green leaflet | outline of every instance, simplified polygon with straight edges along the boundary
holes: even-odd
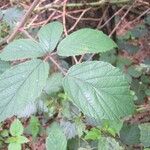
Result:
[[[18,143],[11,143],[10,145],[9,143],[8,150],[21,150],[21,145]]]
[[[37,117],[33,116],[31,116],[28,128],[26,129],[28,129],[30,134],[31,134],[33,138],[36,138],[40,130],[40,126],[41,126],[39,121]]]
[[[143,147],[150,147],[150,123],[147,123],[139,125],[141,135],[140,138],[141,143],[145,146]]]
[[[49,67],[48,63],[44,62],[40,60],[31,60],[33,61],[28,61],[24,63],[15,66],[9,69],[3,73],[0,77],[0,121],[2,121],[9,117],[10,117],[17,114],[22,111],[25,106],[30,102],[33,102],[40,94],[42,90],[46,83],[47,77],[48,77]]]
[[[1,54],[0,52],[0,57],[1,59],[6,61],[10,61],[18,59],[33,58],[39,57],[44,55],[45,53],[41,47],[40,47],[39,43],[33,41],[29,39],[20,39],[16,40],[7,45],[3,50]]]
[[[11,125],[10,128],[10,132],[12,136],[18,136],[23,134],[23,130],[24,130],[22,123],[21,124],[20,120],[16,119]]]
[[[50,23],[41,28],[38,33],[39,41],[39,43],[30,39],[21,39],[15,40],[9,44],[3,49],[2,53],[0,53],[0,57],[2,60],[9,61],[20,59],[33,58],[35,58],[43,56],[48,52],[52,52],[55,48],[60,39],[61,36],[63,31],[63,27],[61,23],[57,22],[53,22],[51,23]]]
[[[62,40],[58,46],[58,54],[61,56],[70,56],[79,55],[87,53],[94,53],[105,52],[110,50],[116,47],[118,47],[117,46],[112,39],[111,39],[101,31],[96,30],[88,28],[84,28],[74,32],[66,37],[66,38]]]
[[[51,52],[55,49],[56,46],[59,41],[63,31],[63,25],[59,22],[55,21],[55,22],[50,23],[44,26],[39,30],[38,34],[39,40],[41,45],[46,51]]]
[[[136,144],[140,143],[140,139],[139,141],[140,137],[140,131],[138,127],[138,125],[134,124],[133,125],[131,124],[124,123],[121,130],[120,131],[120,138],[122,142],[123,143],[129,145]]]
[[[69,96],[71,101],[85,114],[90,117],[97,119],[104,119],[117,120],[121,118],[122,117],[132,114],[134,111],[133,97],[130,93],[129,86],[127,81],[125,77],[119,70],[108,63],[104,62],[97,61],[93,61],[91,62],[85,62],[81,64],[76,65],[70,68],[65,78],[64,79],[63,84],[65,91]]]
[[[122,148],[117,141],[114,141],[116,140],[110,137],[102,137],[99,141],[98,146],[98,150],[123,150],[123,146]]]
[[[65,136],[62,130],[58,124],[57,123],[53,123],[49,130],[49,134],[47,139],[46,140],[46,146],[47,150],[66,150],[67,148],[67,141]]]

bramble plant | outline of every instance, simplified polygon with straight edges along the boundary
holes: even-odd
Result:
[[[10,129],[11,138],[10,136],[6,141],[6,143],[9,143],[8,150],[21,150],[22,148],[21,149],[21,144],[23,144],[29,142],[29,141],[26,137],[22,135],[23,133],[24,128],[21,122],[17,119],[11,124]]]
[[[128,81],[123,73],[117,68],[106,62],[94,60],[90,61],[93,54],[107,52],[117,47],[114,41],[101,31],[88,28],[81,29],[74,32],[62,39],[63,27],[61,23],[57,22],[52,22],[42,27],[38,32],[38,39],[18,39],[8,44],[0,54],[0,59],[4,61],[15,61],[18,63],[10,67],[3,72],[0,77],[0,121],[3,121],[8,118],[19,115],[25,107],[37,101],[37,99],[42,93],[43,90],[48,94],[57,92],[63,87],[65,93],[63,103],[67,107],[68,102],[77,107],[82,118],[83,116],[93,119],[99,122],[105,121],[114,122],[114,128],[112,122],[109,126],[106,122],[102,128],[94,128],[88,133],[82,123],[77,121],[78,129],[83,129],[85,134],[86,132],[85,139],[100,139],[98,146],[100,150],[102,145],[105,147],[104,143],[115,145],[117,150],[121,149],[120,145],[112,138],[118,133],[121,127],[123,118],[127,116],[132,115],[135,111],[134,103],[133,99],[134,95],[130,89]],[[46,141],[47,149],[50,150],[67,150],[67,139],[58,123],[54,122],[49,130],[49,135]],[[67,70],[64,65],[60,65],[58,58],[54,55],[58,55],[61,61],[67,57],[72,57],[76,63]],[[55,73],[51,74],[52,64],[54,64],[60,71],[60,73]],[[112,136],[107,138],[100,135],[106,131]],[[87,60],[82,62],[84,55],[91,56]],[[81,136],[83,135],[82,131],[79,131]],[[76,56],[81,57],[78,61]],[[33,133],[35,137],[38,133],[38,130],[37,133]],[[19,64],[17,60],[21,60]]]

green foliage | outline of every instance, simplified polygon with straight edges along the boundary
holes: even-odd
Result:
[[[104,120],[103,123],[102,129],[101,130],[110,134],[115,137],[117,133],[119,136],[119,133],[121,129],[123,124],[122,121],[114,121]]]
[[[137,67],[131,66],[128,68],[128,74],[135,78],[137,78],[141,76],[142,74],[142,69],[141,68],[136,66]]]
[[[129,125],[125,123],[120,131],[120,137],[123,143],[127,144],[128,145],[136,144],[140,143],[140,128],[139,130],[138,125],[130,125],[129,123]]]
[[[122,148],[116,140],[115,142],[115,139],[109,137],[105,138],[107,137],[104,137],[100,139],[98,145],[98,150],[123,150],[123,146]]]
[[[37,117],[33,116],[31,116],[31,117],[28,128],[29,132],[29,134],[30,132],[33,138],[36,138],[38,134],[40,131],[40,127],[41,125]]]
[[[0,57],[2,60],[9,61],[20,59],[30,58],[34,58],[38,57],[43,56],[45,52],[41,46],[36,42],[33,41],[29,39],[19,39],[17,40],[16,40],[12,42],[4,48],[3,52],[0,55]]]
[[[140,131],[141,132],[140,139],[141,143],[145,146],[143,147],[150,147],[150,123],[147,123],[139,125]]]
[[[8,148],[8,150],[21,150],[21,144],[23,144],[29,142],[29,140],[24,136],[22,136],[24,128],[21,122],[17,119],[11,124],[10,129],[11,138],[10,136],[6,141],[6,143],[9,143]]]
[[[53,123],[50,128],[48,132],[48,134],[49,132],[48,137],[46,141],[46,146],[47,150],[52,150],[50,149],[56,150],[60,150],[58,149],[65,150],[66,150],[67,145],[67,141],[65,136],[60,127],[57,123]]]
[[[132,114],[134,111],[133,99],[130,93],[130,91],[128,87],[128,84],[123,74],[116,68],[105,62],[93,61],[91,62],[85,62],[81,64],[76,65],[69,69],[68,73],[64,79],[64,81],[63,85],[65,90],[69,96],[70,100],[85,114],[96,119],[104,119],[117,120],[121,118],[122,117]]]
[[[31,60],[33,61],[28,61],[24,63],[14,66],[3,73],[0,77],[0,121],[6,120],[5,119],[17,114],[22,111],[22,110],[29,102],[33,102],[40,95],[42,90],[46,83],[46,80],[48,75],[48,71],[49,67],[47,63],[40,60]]]
[[[59,45],[58,46],[58,54],[61,56],[70,56],[79,55],[87,53],[94,53],[105,52],[117,47],[117,45],[106,35],[102,32],[100,31],[87,28],[83,29],[81,29],[75,32],[74,32],[61,41]]]
[[[149,76],[149,61],[145,61],[139,66],[133,64],[132,60],[119,55],[117,57],[117,46],[112,39],[111,39],[101,31],[87,28],[81,29],[70,34],[60,41],[63,31],[63,25],[56,21],[43,26],[37,33],[37,39],[17,39],[7,45],[0,54],[0,122],[13,116],[24,117],[30,117],[31,114],[37,113],[40,117],[40,122],[38,117],[32,116],[29,121],[26,134],[29,134],[35,140],[39,134],[45,136],[45,130],[42,126],[46,127],[50,122],[50,127],[48,131],[48,136],[46,140],[46,146],[47,150],[90,150],[94,149],[103,150],[122,150],[125,144],[127,145],[142,144],[146,147],[150,147],[149,140],[149,124],[137,125],[123,123],[124,117],[128,117],[135,112],[134,100],[141,101],[145,100],[150,95],[149,84],[150,83]],[[9,143],[8,150],[21,150],[23,144],[29,141],[23,134],[24,127],[17,118],[10,126],[10,132],[11,136],[9,136],[8,129],[2,126],[2,131],[0,131],[0,143]],[[143,27],[139,27],[138,29],[130,31],[126,36],[120,38],[121,43],[124,47],[119,46],[121,50],[125,50],[132,55],[139,50],[138,44],[131,45],[129,40],[141,37],[138,32],[140,29],[140,34],[147,33]],[[82,55],[85,62],[74,63],[70,58],[65,58],[60,56],[74,56],[76,55]],[[96,60],[88,61],[92,54],[101,53],[96,55]],[[19,16],[14,14],[15,23],[19,21]],[[5,18],[7,28],[12,25]],[[54,64],[61,72],[56,71]],[[9,33],[3,34],[2,38]],[[132,86],[130,91],[129,82]],[[57,58],[54,54],[58,54]],[[55,49],[56,52],[52,53]]]
[[[43,56],[48,52],[50,52],[54,50],[59,40],[62,33],[62,29],[63,29],[62,25],[58,22],[54,22],[52,23],[47,25],[42,28],[41,29],[38,33],[39,41],[39,43],[35,41],[28,39],[19,39],[12,42],[4,48],[3,52],[0,55],[1,60],[10,61],[18,59],[32,58],[36,58],[42,56]],[[48,36],[51,35],[50,37]]]
[[[53,22],[53,23],[48,24],[44,26],[39,30],[38,34],[39,40],[41,47],[45,48],[43,49],[49,52],[52,52],[55,48],[58,42],[59,41],[63,31],[63,27],[61,23],[57,22]]]
[[[108,62],[112,64],[115,64],[117,60],[116,51],[114,50],[110,51],[109,51],[101,54],[100,57],[100,61],[103,61]]]
[[[14,136],[18,136],[23,134],[23,130],[24,130],[22,123],[17,119],[11,124],[10,131],[11,135]]]
[[[119,48],[126,51],[130,54],[134,54],[138,52],[139,50],[140,49],[138,45],[135,45],[129,42],[123,40],[119,40],[117,43]]]
[[[3,61],[0,60],[0,75],[4,72],[9,68],[10,68],[10,63]]]
[[[86,139],[84,140],[98,140],[101,136],[101,131],[100,130],[96,128],[92,128],[91,130],[87,132],[84,138]]]
[[[150,16],[147,16],[145,19],[145,23],[148,25],[150,25]]]
[[[148,30],[145,25],[141,24],[142,25],[138,25],[130,31],[132,37],[137,38],[144,36],[148,33]]]
[[[60,73],[55,73],[51,75],[48,79],[46,85],[44,89],[45,92],[50,95],[50,94],[58,92],[62,89],[62,83],[63,75]]]

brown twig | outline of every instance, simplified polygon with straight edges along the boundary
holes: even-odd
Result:
[[[102,25],[97,27],[99,29],[101,29],[107,24],[117,15],[127,6],[125,5],[122,7],[116,12],[103,24]]]
[[[34,41],[34,39],[27,31],[22,28],[18,30],[20,31],[28,38]]]
[[[106,9],[105,9],[101,18],[99,21],[98,26],[97,24],[97,29],[99,29],[99,28],[102,23],[102,22],[106,16],[107,12],[109,8],[109,4]],[[102,9],[102,11],[103,11],[103,10]]]
[[[20,28],[22,28],[25,24],[27,20],[30,16],[35,7],[37,6],[40,1],[41,0],[34,0],[34,1],[24,16],[19,24],[13,32],[9,37],[7,40],[7,44],[8,43],[13,40],[16,36]]]
[[[68,31],[68,33],[72,31],[73,29],[74,31],[74,29],[77,25],[83,16],[87,11],[91,9],[92,8],[88,8],[84,10],[78,18],[74,24]]]
[[[52,56],[51,54],[47,56],[44,60],[47,61],[45,60],[50,59],[51,62],[55,64],[58,69],[65,75],[66,75],[66,72],[64,70],[57,62]]]
[[[63,23],[64,33],[66,37],[68,34],[66,26],[66,10],[67,0],[64,0],[63,6],[63,10],[62,17]],[[75,56],[73,56],[73,58],[76,64],[78,63],[78,62]]]
[[[128,9],[123,16],[122,16],[120,20],[115,27],[111,32],[109,35],[110,38],[118,28],[119,26],[128,14],[133,7],[136,1],[128,8]]]
[[[85,6],[90,7],[98,7],[102,6],[107,3],[114,4],[120,4],[127,3],[130,1],[128,0],[115,1],[105,0],[100,0],[96,2],[84,3],[80,2],[82,3],[70,3],[66,4],[66,8],[77,8]],[[62,4],[55,4],[51,3],[51,4],[46,5],[42,7],[38,7],[35,11],[41,12],[42,11],[46,9],[49,9],[54,8],[59,9],[65,6]]]

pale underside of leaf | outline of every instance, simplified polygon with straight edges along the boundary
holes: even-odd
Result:
[[[69,96],[71,101],[85,114],[90,117],[97,119],[104,119],[117,120],[121,118],[122,117],[132,114],[134,111],[133,98],[130,93],[129,86],[123,74],[116,68],[109,64],[105,62],[102,62],[95,61],[91,62],[87,62],[73,66],[68,72],[67,76],[64,78],[64,82],[63,84],[65,91]]]
[[[74,32],[66,37],[66,38],[62,40],[58,46],[58,54],[61,56],[68,56],[81,55],[87,53],[94,53],[105,52],[117,47],[117,46],[112,39],[111,39],[101,31],[96,30],[87,28],[83,29],[81,29],[75,32]]]
[[[17,114],[22,111],[27,104],[31,102],[34,102],[35,100],[40,94],[44,86],[45,86],[48,75],[49,66],[48,63],[44,62],[40,60],[31,60],[33,61],[28,61],[24,63],[15,66],[9,69],[0,76],[0,121],[2,121],[9,117],[10,117]]]

